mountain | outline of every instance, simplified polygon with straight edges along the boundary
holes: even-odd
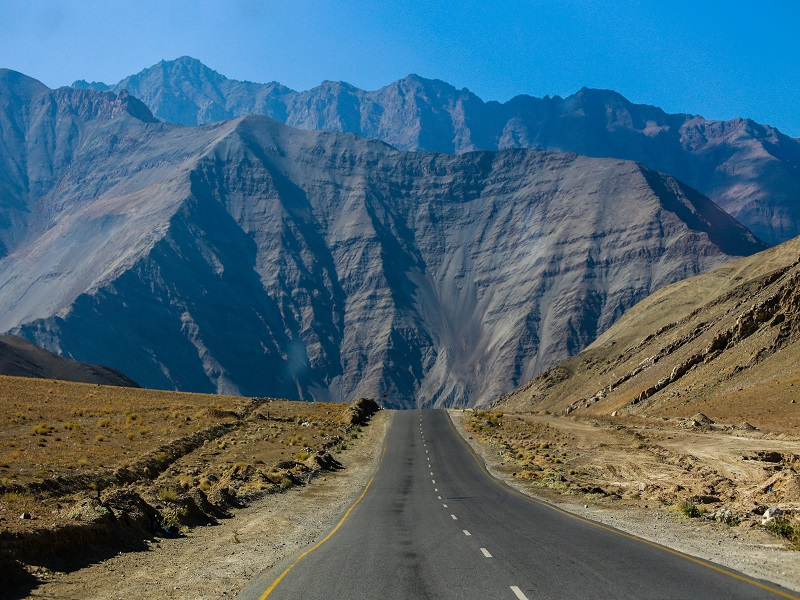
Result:
[[[27,340],[14,336],[0,336],[0,375],[51,379],[127,387],[139,387],[137,383],[116,370],[100,365],[85,364],[58,356],[39,347]]]
[[[730,263],[711,272],[667,286],[630,309],[621,319],[578,355],[552,367],[516,391],[500,399],[496,405],[503,410],[560,413],[593,416],[622,415],[689,418],[699,412],[726,423],[767,425],[774,429],[796,430],[800,423],[795,391],[800,379],[800,237],[779,246]]]
[[[11,252],[23,238],[52,225],[51,217],[59,212],[63,204],[73,201],[54,189],[63,184],[75,154],[87,151],[86,145],[97,128],[113,122],[122,126],[122,122],[155,123],[155,119],[145,105],[125,92],[117,94],[106,92],[82,91],[66,88],[51,90],[36,80],[14,71],[0,69],[0,192],[0,258]],[[91,198],[99,189],[90,185],[83,193]]]
[[[412,75],[375,91],[365,91],[343,82],[325,82],[309,91],[297,92],[277,83],[261,84],[230,80],[188,56],[171,61],[163,61],[110,87],[113,92],[125,89],[146,103],[159,119],[185,125],[199,125],[250,114],[262,114],[297,128],[345,131],[386,142],[401,150],[454,153],[522,147],[633,160],[670,174],[705,194],[767,242],[774,245],[800,235],[800,142],[767,125],[762,125],[748,119],[710,120],[687,114],[668,114],[656,107],[631,103],[617,92],[585,88],[567,98],[518,96],[504,103],[485,102],[465,88],[460,90],[444,82]],[[108,89],[108,85],[76,82],[75,86]]]
[[[521,149],[453,155],[402,151],[346,133],[294,129],[257,115],[196,128],[156,122],[127,96],[91,90],[48,91],[30,86],[1,92],[12,99],[19,131],[3,129],[4,143],[11,148],[17,139],[34,140],[36,131],[62,132],[45,154],[14,148],[28,168],[9,182],[21,190],[32,165],[55,175],[39,184],[39,195],[21,195],[29,212],[0,266],[0,327],[73,359],[111,365],[147,387],[321,400],[386,395],[389,405],[404,407],[486,402],[586,346],[636,302],[663,286],[765,248],[753,235],[708,199],[673,178],[634,162]],[[115,109],[93,113],[67,110],[99,101]],[[37,108],[50,102],[55,108],[44,113]]]

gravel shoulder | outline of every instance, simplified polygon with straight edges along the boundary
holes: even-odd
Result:
[[[476,439],[464,429],[465,412],[450,409],[449,413],[458,431],[484,461],[489,472],[499,480],[527,495],[551,503],[559,508],[670,548],[738,571],[754,578],[773,582],[793,591],[800,592],[800,552],[788,551],[778,539],[763,531],[723,525],[705,521],[684,519],[671,511],[648,509],[587,497],[563,494],[556,491],[535,486],[511,475],[515,468],[507,464],[502,456],[489,445]]]
[[[218,525],[196,528],[182,538],[152,540],[147,551],[124,553],[69,574],[57,574],[31,592],[29,598],[96,598],[100,599],[135,598],[206,598],[233,597],[259,573],[273,567],[311,545],[328,531],[350,504],[354,502],[376,468],[383,442],[393,414],[389,411],[379,411],[357,439],[349,442],[347,450],[336,457],[346,466],[342,471],[328,473],[305,486],[293,488],[284,493],[265,496],[236,511],[233,518],[221,520]]]

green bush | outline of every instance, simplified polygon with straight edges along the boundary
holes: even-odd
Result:
[[[177,501],[179,496],[177,492],[170,488],[161,488],[158,492],[158,496],[161,501],[171,503]]]
[[[786,539],[792,546],[796,550],[800,550],[800,523],[788,519],[782,516],[779,516],[766,523],[765,527],[768,531]]]
[[[696,518],[700,517],[702,513],[695,504],[688,500],[684,500],[678,505],[678,509],[680,513],[689,518]]]

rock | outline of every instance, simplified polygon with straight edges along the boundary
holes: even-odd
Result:
[[[726,508],[722,508],[710,514],[707,518],[721,523],[730,524],[737,520],[731,510]]]
[[[695,422],[701,426],[706,426],[714,424],[714,421],[707,416],[702,413],[696,413],[691,419]]]
[[[32,515],[31,514],[27,512],[23,512],[20,516],[20,519],[25,520],[31,519],[32,517]]]

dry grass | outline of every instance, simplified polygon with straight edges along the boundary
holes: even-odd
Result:
[[[173,502],[179,491],[196,487],[205,492],[234,483],[241,494],[290,488],[307,468],[304,464],[317,451],[340,443],[350,436],[348,405],[298,402],[170,392],[0,376],[0,531],[23,532],[37,528],[57,527],[69,519],[69,505],[84,495],[101,493],[115,470],[148,463],[135,486],[140,495],[155,502]],[[175,452],[171,446],[193,439],[201,439],[185,452]],[[44,492],[39,492],[44,481],[60,483]],[[31,512],[33,520],[19,520],[20,512]],[[74,489],[77,481],[84,489]],[[85,481],[102,482],[85,485]],[[62,493],[59,488],[71,488]]]

